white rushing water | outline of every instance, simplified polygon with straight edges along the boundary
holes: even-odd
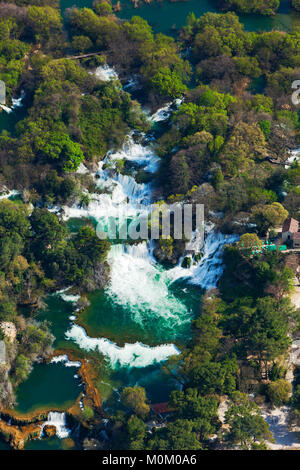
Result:
[[[224,244],[236,241],[236,236],[227,236],[217,233],[210,227],[207,234],[200,261],[191,265],[188,270],[181,266],[182,259],[174,268],[164,269],[152,255],[153,249],[152,243],[142,242],[134,245],[120,244],[112,245],[108,258],[110,269],[110,282],[106,289],[106,293],[113,303],[128,310],[134,322],[142,326],[157,321],[158,328],[162,331],[174,332],[174,338],[183,325],[190,323],[193,314],[184,303],[176,297],[171,287],[177,281],[181,280],[208,289],[216,286],[222,272],[222,251]],[[159,160],[150,141],[145,136],[130,134],[126,139],[121,149],[115,152],[109,152],[104,160],[100,162],[98,171],[93,175],[100,193],[89,194],[90,201],[87,207],[81,207],[77,204],[71,207],[63,207],[63,216],[66,220],[72,217],[89,217],[95,219],[103,230],[107,228],[109,216],[124,220],[129,217],[134,218],[143,213],[147,214],[150,206],[152,192],[150,184],[138,184],[132,176],[119,173],[116,168],[116,163],[120,160],[126,160],[151,173],[157,171]],[[150,347],[141,343],[126,344],[122,348],[105,338],[90,338],[83,328],[74,324],[66,334],[67,339],[74,341],[82,348],[88,350],[97,350],[107,357],[112,366],[143,367],[165,360],[171,355],[180,353],[174,344],[166,344]],[[153,115],[151,120],[157,122],[169,117],[172,109],[171,103]]]
[[[2,104],[0,104],[0,108],[1,108],[7,113],[11,113],[12,111],[12,109]]]
[[[111,366],[115,368],[119,366],[126,367],[144,367],[167,360],[172,355],[176,355],[180,354],[179,348],[172,344],[165,344],[151,347],[138,342],[131,344],[126,344],[122,347],[117,346],[116,344],[105,338],[93,338],[89,337],[81,326],[74,324],[66,334],[67,339],[73,340],[77,344],[86,351],[97,350],[102,354],[109,359]]]
[[[93,74],[98,78],[103,81],[108,81],[116,79],[118,79],[118,77],[117,73],[114,68],[109,66],[110,65],[105,64],[105,65],[97,67],[95,71],[91,73]]]
[[[288,169],[291,165],[299,160],[300,156],[300,148],[298,148],[291,151],[290,152],[290,157],[286,160],[285,164],[286,162],[285,168]]]
[[[207,290],[210,289],[215,288],[223,272],[223,267],[222,258],[224,245],[233,243],[238,240],[238,236],[234,235],[225,235],[219,232],[215,232],[213,226],[209,226],[203,246],[201,260],[195,264],[192,264],[188,269],[178,266],[167,273],[174,281],[181,278],[186,278],[189,283],[199,286]]]
[[[43,423],[42,428],[42,433],[45,426],[55,426],[56,430],[56,435],[61,439],[67,438],[69,436],[70,432],[66,425],[66,413],[54,412],[53,411],[48,413],[47,421]]]
[[[165,120],[169,118],[174,110],[175,109],[179,107],[183,100],[181,99],[177,99],[173,102],[168,103],[153,114],[151,117],[152,122],[160,122]]]
[[[2,104],[0,104],[0,106],[6,113],[10,113],[15,109],[20,107],[24,104],[22,102],[25,95],[25,94],[22,90],[20,97],[18,98],[12,98],[12,106],[10,107],[6,106]]]
[[[64,289],[56,292],[56,294],[60,296],[64,301],[69,302],[76,303],[80,299],[80,295],[68,294],[67,292],[69,291],[70,287],[68,287]]]
[[[105,162],[117,160],[126,160],[137,164],[144,167],[144,170],[148,172],[153,173],[157,171],[159,163],[159,159],[151,145],[151,141],[148,140],[144,145],[139,141],[134,141],[134,135],[133,133],[127,136],[121,149],[116,152],[109,152],[105,161]],[[141,138],[146,137],[142,134],[139,134]]]
[[[67,367],[71,367],[80,368],[81,366],[81,362],[79,361],[70,361],[68,357],[68,355],[61,355],[53,357],[50,363],[62,363]]]
[[[0,195],[0,200],[5,199],[9,199],[9,198],[17,196],[21,194],[20,191],[16,190],[8,190],[8,191]]]
[[[167,321],[169,328],[175,328],[190,320],[190,314],[185,305],[178,300],[169,290],[169,286],[174,280],[170,274],[172,270],[166,271],[155,261],[151,254],[149,245],[144,242],[137,245],[114,245],[110,251],[108,260],[111,267],[111,280],[107,290],[108,295],[113,299],[115,303],[121,305],[130,309],[132,316],[136,322],[142,325],[148,319],[151,314],[152,319],[156,318],[164,322],[161,326],[162,327]]]

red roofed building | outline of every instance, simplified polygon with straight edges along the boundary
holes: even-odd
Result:
[[[171,411],[169,407],[168,406],[168,402],[164,402],[162,403],[152,404],[151,406],[154,413],[158,415],[161,415],[166,413],[170,413]]]
[[[294,233],[292,237],[293,247],[294,249],[299,248],[300,248],[300,232],[296,232],[298,233]]]
[[[289,218],[285,220],[285,221],[282,228],[282,238],[283,242],[286,242],[294,240],[293,239],[293,235],[298,233],[299,227],[299,223],[296,219],[290,218]]]

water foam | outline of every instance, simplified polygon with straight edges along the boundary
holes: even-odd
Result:
[[[105,65],[97,67],[95,71],[93,73],[96,77],[103,81],[107,81],[114,80],[118,79],[118,75],[114,68],[109,66],[110,65],[105,64]]]
[[[137,323],[142,324],[151,316],[151,318],[156,317],[160,322],[160,329],[167,326],[169,330],[190,321],[190,313],[185,305],[181,302],[170,292],[169,287],[170,283],[174,280],[154,259],[146,242],[143,242],[136,245],[114,245],[109,254],[108,259],[111,269],[110,283],[106,290],[107,293],[115,303],[130,309],[132,315]]]
[[[109,360],[112,367],[135,367],[139,368],[166,361],[170,356],[180,354],[179,348],[172,344],[164,344],[153,347],[148,346],[138,342],[131,344],[126,344],[122,347],[117,346],[116,344],[105,338],[92,338],[88,336],[83,328],[78,325],[74,325],[65,334],[66,338],[75,342],[81,348],[87,351],[98,351],[105,356]]]
[[[56,430],[56,435],[61,439],[67,438],[69,436],[71,431],[67,428],[66,423],[66,413],[54,412],[53,411],[48,413],[47,421],[43,423],[42,427],[41,434],[43,434],[43,430],[45,426],[55,426]]]
[[[81,366],[81,362],[79,361],[70,361],[68,357],[68,355],[61,355],[53,357],[50,363],[65,363],[63,364],[67,367],[73,367],[80,368]]]
[[[125,160],[133,162],[139,165],[144,167],[144,170],[148,172],[153,173],[158,170],[159,159],[154,150],[150,144],[146,145],[135,141],[132,134],[127,136],[121,149],[116,152],[112,152],[108,154],[109,160]],[[145,138],[144,134],[140,134],[140,138]]]
[[[171,286],[178,280],[183,280],[207,289],[215,287],[223,271],[222,262],[222,252],[224,244],[234,242],[237,237],[214,232],[213,227],[209,227],[203,249],[203,256],[199,262],[186,269],[181,266],[182,259],[174,268],[166,270],[152,256],[153,247],[151,243],[142,242],[134,245],[118,244],[112,246],[108,256],[110,267],[110,281],[105,292],[115,304],[129,310],[134,321],[143,327],[156,321],[161,331],[174,332],[174,338],[182,326],[191,322],[192,314],[186,305],[173,294]],[[136,142],[131,134],[118,152],[109,152],[104,160],[99,165],[95,180],[101,193],[90,194],[91,200],[88,207],[64,207],[64,218],[75,217],[92,217],[105,228],[108,217],[136,217],[141,211],[140,207],[141,203],[146,214],[150,203],[151,191],[150,185],[138,184],[132,176],[124,175],[114,171],[114,161],[124,159],[134,162],[148,170],[157,167],[159,159],[150,145]],[[173,344],[163,345],[152,348],[141,343],[127,344],[122,348],[104,338],[89,338],[84,329],[74,324],[66,334],[68,339],[72,339],[84,349],[97,349],[107,357],[113,367],[120,365],[124,366],[143,367],[151,364],[156,361],[166,360],[168,356],[178,351]],[[173,105],[169,104],[152,118],[156,121],[166,119]]]
[[[15,196],[19,196],[21,194],[20,191],[16,190],[10,190],[6,192],[5,193],[0,195],[0,200],[3,199],[8,199]]]

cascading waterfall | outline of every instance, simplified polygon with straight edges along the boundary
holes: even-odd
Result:
[[[286,161],[286,163],[285,168],[289,168],[293,163],[295,163],[299,160],[300,156],[300,148],[295,149],[290,151],[290,156]]]
[[[56,430],[56,435],[61,439],[67,438],[70,434],[70,430],[67,428],[66,423],[66,413],[55,412],[53,411],[48,413],[47,421],[43,423],[41,433],[43,433],[43,430],[45,426],[55,426]]]
[[[142,326],[155,322],[161,331],[174,332],[174,339],[178,330],[191,321],[192,315],[187,306],[173,294],[171,287],[176,281],[181,280],[207,288],[215,287],[222,272],[221,258],[223,245],[235,241],[236,237],[217,234],[210,228],[203,249],[201,261],[187,269],[181,267],[181,262],[172,269],[165,270],[152,256],[153,247],[151,243],[141,242],[135,245],[119,244],[112,245],[108,258],[111,270],[110,282],[106,289],[106,293],[114,304],[128,310],[134,322]],[[92,217],[99,223],[102,229],[106,228],[108,217],[120,218],[136,217],[144,211],[147,215],[151,201],[151,184],[138,184],[133,177],[119,173],[116,168],[116,161],[124,159],[149,172],[157,171],[159,160],[151,145],[151,140],[142,135],[144,142],[140,142],[133,134],[127,136],[121,151],[109,152],[103,161],[99,163],[99,169],[94,175],[95,181],[101,193],[90,195],[91,200],[88,207],[64,207],[64,218],[77,217]],[[82,327],[74,324],[66,334],[67,339],[74,341],[83,349],[99,351],[108,358],[112,367],[143,367],[166,360],[171,355],[180,353],[174,344],[166,344],[150,347],[141,343],[129,344],[120,347],[105,338],[90,338]],[[150,117],[154,123],[168,118],[173,107],[169,104]]]
[[[155,261],[151,254],[149,245],[144,242],[137,245],[117,245],[113,246],[109,254],[108,260],[111,267],[111,281],[107,289],[108,295],[118,304],[129,308],[134,319],[138,323],[142,325],[149,315],[154,319],[158,320],[161,329],[169,328],[170,329],[178,327],[184,323],[190,321],[190,314],[185,305],[178,300],[168,289],[170,282],[174,280],[167,275],[168,271],[164,271],[162,267]]]
[[[67,367],[71,367],[80,368],[81,366],[81,362],[79,361],[70,361],[68,357],[68,355],[61,355],[57,356],[54,356],[50,362],[51,363],[57,364],[58,363],[62,363]]]
[[[22,106],[22,102],[25,95],[25,94],[22,90],[20,97],[18,98],[12,98],[12,106],[10,107],[6,106],[2,104],[0,104],[0,108],[1,108],[7,113],[11,113],[13,110]]]
[[[154,173],[158,168],[159,163],[159,159],[154,150],[149,144],[150,142],[143,133],[134,133],[134,132],[127,136],[121,149],[116,152],[109,152],[104,162],[122,160],[126,160],[138,164],[139,166],[143,166],[144,170],[150,173]],[[139,141],[136,141],[135,142],[134,136],[135,134],[140,137]],[[142,139],[146,140],[144,144],[140,142],[141,138]]]
[[[113,67],[108,66],[110,65],[105,64],[105,65],[97,67],[95,71],[91,73],[101,80],[102,81],[109,81],[114,79],[118,79],[118,76],[116,72]]]
[[[16,190],[10,190],[0,195],[0,200],[5,199],[9,199],[9,198],[17,196],[21,194],[20,191]]]
[[[165,275],[173,282],[179,279],[186,278],[189,283],[200,286],[205,290],[215,288],[223,272],[223,265],[222,260],[223,248],[225,244],[231,244],[238,240],[238,236],[234,235],[225,235],[219,232],[215,232],[212,225],[210,227],[206,226],[207,233],[202,250],[202,256],[199,262],[192,264],[188,269],[181,266],[181,260],[178,266],[170,270],[165,272]]]
[[[12,111],[12,109],[2,104],[0,104],[0,108],[1,108],[7,113],[11,113]]]
[[[126,343],[123,347],[120,347],[106,338],[93,338],[89,337],[81,326],[77,325],[73,325],[70,330],[67,331],[66,338],[75,342],[79,345],[79,347],[87,351],[96,350],[105,356],[109,360],[111,367],[115,368],[120,367],[144,367],[167,360],[169,356],[181,354],[179,350],[174,344],[164,344],[153,347],[138,342],[131,344]]]

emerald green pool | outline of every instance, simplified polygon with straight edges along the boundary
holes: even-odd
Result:
[[[20,415],[27,414],[40,410],[64,410],[73,404],[79,395],[81,390],[79,378],[73,377],[76,375],[77,369],[73,367],[66,367],[60,363],[52,363],[48,364],[36,364],[33,369],[27,380],[20,385],[17,390],[17,400],[18,404],[15,408],[15,412]]]
[[[73,306],[72,302],[66,302],[58,295],[50,295],[46,300],[46,307],[43,309],[41,309],[38,315],[38,320],[41,321],[45,320],[50,323],[50,332],[54,335],[55,339],[53,346],[56,349],[62,349],[71,345],[66,341],[65,337],[65,333],[69,328],[71,323],[70,316],[74,315]]]
[[[175,29],[179,29],[186,24],[186,19],[189,12],[194,12],[197,18],[209,11],[216,12],[213,0],[191,0],[171,2],[170,0],[152,0],[151,4],[146,4],[144,0],[140,0],[138,8],[134,8],[133,4],[128,0],[121,0],[121,11],[117,13],[120,18],[129,19],[133,16],[137,15],[146,19],[153,28],[155,32],[161,32],[167,34],[172,34]],[[240,21],[244,24],[246,29],[250,31],[269,31],[273,29],[278,29],[288,31],[295,27],[300,25],[300,14],[294,11],[290,7],[290,0],[281,0],[280,9],[276,15],[269,17],[258,15],[240,15]],[[93,0],[61,0],[61,7],[62,11],[75,5],[79,7],[92,7]],[[117,0],[113,0],[113,4],[117,4]]]
[[[105,337],[118,344],[141,342],[150,346],[171,342],[179,346],[187,342],[191,334],[191,320],[200,310],[202,292],[200,288],[188,286],[182,281],[171,286],[170,291],[178,305],[185,307],[187,321],[170,327],[170,319],[159,318],[142,306],[137,308],[144,313],[144,318],[139,319],[136,312],[124,303],[120,303],[106,292],[98,291],[89,295],[90,305],[81,316],[80,322],[91,337]],[[18,387],[16,413],[27,414],[39,410],[64,410],[74,403],[81,390],[79,378],[74,377],[78,370],[73,367],[66,367],[61,362],[51,364],[36,364],[27,380]],[[118,408],[118,390],[123,387],[137,384],[146,387],[148,398],[153,402],[166,401],[170,390],[176,386],[171,376],[158,363],[148,367],[132,368],[121,367],[114,370],[107,365],[103,368],[103,374],[97,385],[105,402],[105,408]],[[130,18],[135,15],[139,15],[148,20],[155,32],[174,34],[175,30],[182,27],[186,22],[187,15],[191,10],[198,17],[209,11],[215,11],[212,0],[193,0],[174,2],[167,0],[160,2],[153,0],[150,5],[141,2],[140,8],[135,9],[129,0],[121,0],[122,8],[118,16],[122,18]],[[58,295],[48,296],[46,308],[40,311],[37,320],[49,320],[51,331],[55,337],[54,348],[59,349],[70,349],[79,348],[71,341],[66,341],[65,334],[71,326],[74,306],[71,302],[66,302]],[[287,31],[300,24],[300,15],[290,11],[289,0],[283,0],[278,14],[273,17],[246,15],[239,17],[247,30],[267,30],[278,29]],[[4,129],[13,132],[16,122],[23,117],[24,110],[21,108],[11,113],[0,112],[0,131]],[[26,444],[26,449],[31,450],[62,449],[62,442],[57,437],[45,440],[36,440]],[[94,0],[61,0],[62,11],[74,5],[81,7],[91,7]],[[83,223],[77,219],[69,220],[69,226],[75,233]],[[0,440],[0,451],[9,447]],[[157,291],[152,289],[154,298]],[[104,358],[99,355],[99,362]],[[152,279],[153,285],[157,281]]]
[[[37,439],[30,441],[28,441],[25,445],[25,450],[66,450],[70,449],[69,447],[65,446],[64,440],[62,440],[57,437],[51,437],[53,438],[43,439]]]
[[[11,450],[10,446],[4,441],[5,440],[0,439],[0,451],[7,450]]]
[[[175,342],[179,345],[186,342],[189,338],[191,334],[191,315],[200,308],[201,294],[201,289],[189,287],[186,291],[184,283],[179,283],[169,288],[169,292],[174,295],[174,302],[178,302],[178,305],[185,305],[187,313],[183,316],[182,321],[171,326],[172,322],[169,317],[164,317],[162,314],[159,319],[149,310],[141,308],[134,313],[130,306],[120,305],[103,291],[97,291],[89,295],[90,305],[80,316],[79,323],[84,326],[90,336],[95,337],[103,337],[108,338],[120,345],[126,343],[132,343],[138,341],[151,345]],[[141,319],[137,317],[140,314],[144,316]]]
[[[8,113],[1,109],[0,110],[0,134],[3,130],[7,131],[13,135],[14,135],[15,126],[20,120],[24,119],[26,115],[26,111],[25,107],[19,107],[13,110],[11,111],[13,112]]]

